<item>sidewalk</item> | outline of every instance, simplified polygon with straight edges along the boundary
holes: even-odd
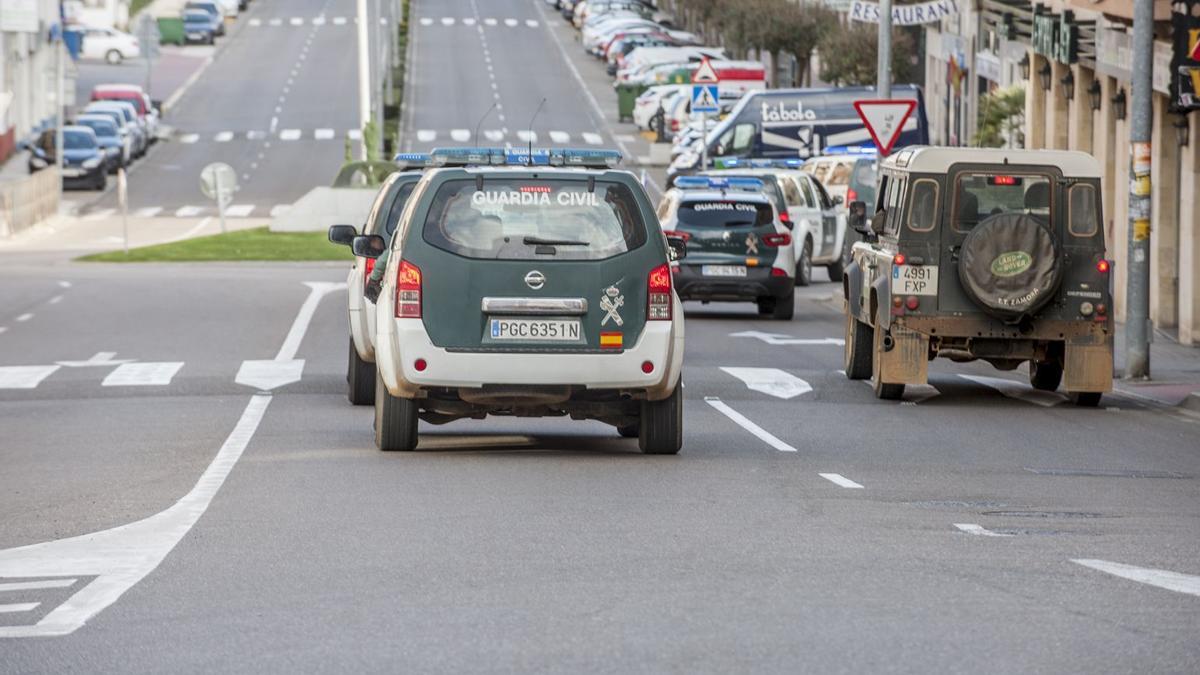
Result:
[[[1181,405],[1200,412],[1200,347],[1191,347],[1179,344],[1169,335],[1156,331],[1150,346],[1150,365],[1151,379],[1143,381],[1134,381],[1121,379],[1125,369],[1125,326],[1119,323],[1115,329],[1115,341],[1114,364],[1115,375],[1114,388],[1125,393],[1150,399],[1166,405]]]
[[[16,261],[27,264],[35,260],[51,263],[65,262],[88,253],[121,250],[123,242],[123,223],[120,216],[97,218],[89,216],[79,217],[60,214],[6,240],[0,240],[0,265]],[[220,223],[217,217],[191,218],[139,218],[129,217],[128,221],[129,247],[133,248],[165,243],[220,233]],[[227,231],[239,230],[266,226],[270,220],[266,218],[226,218]]]

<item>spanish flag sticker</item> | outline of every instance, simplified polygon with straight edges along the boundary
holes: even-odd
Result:
[[[623,334],[620,332],[600,332],[600,347],[606,349],[619,349],[623,347]]]

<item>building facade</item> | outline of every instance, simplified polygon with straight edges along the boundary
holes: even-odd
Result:
[[[0,0],[0,84],[0,163],[12,155],[19,144],[43,128],[53,125],[58,110],[57,61],[60,44],[50,40],[59,23],[59,3],[55,0]],[[65,87],[68,97],[73,96],[74,84],[69,82]],[[67,73],[74,71],[69,59],[65,56]]]

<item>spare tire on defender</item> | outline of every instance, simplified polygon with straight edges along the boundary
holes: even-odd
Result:
[[[1054,297],[1063,276],[1063,265],[1059,256],[1059,245],[1054,235],[1038,216],[1022,213],[993,214],[975,226],[963,241],[958,264],[959,279],[967,296],[985,312],[1005,322],[1014,323],[1033,314]]]

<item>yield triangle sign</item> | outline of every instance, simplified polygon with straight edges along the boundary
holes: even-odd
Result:
[[[882,157],[889,153],[902,131],[906,121],[916,106],[916,100],[862,100],[854,102],[854,106]]]
[[[692,84],[714,84],[719,82],[719,78],[708,57],[704,57],[692,77]]]

